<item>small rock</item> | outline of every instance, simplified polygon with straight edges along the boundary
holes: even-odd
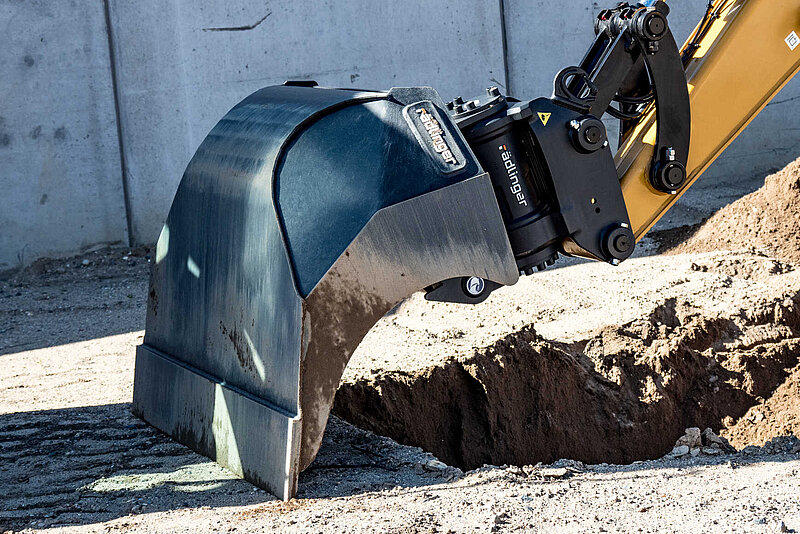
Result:
[[[445,470],[449,467],[444,463],[436,459],[433,459],[428,461],[423,464],[424,469],[431,471],[440,471]]]
[[[794,532],[794,530],[787,527],[783,521],[782,520],[779,527],[779,531],[782,533],[787,533]]]
[[[523,469],[518,466],[512,466],[514,465],[507,467],[507,471],[511,474],[518,476],[524,477],[526,474]]]
[[[90,264],[90,261],[87,259],[83,259],[81,263],[82,265],[86,266]]]
[[[686,428],[684,436],[682,436],[676,441],[675,446],[679,446],[686,445],[691,449],[700,447],[702,445],[701,438],[701,432],[699,428],[696,427]]]
[[[576,473],[585,471],[586,469],[585,465],[579,461],[568,459],[560,459],[550,465],[553,467],[564,468]]]
[[[693,448],[692,450],[691,448],[690,455],[693,457],[698,457],[701,451],[700,448]]]
[[[558,479],[565,478],[571,475],[571,472],[566,468],[547,468],[539,471],[539,475],[547,479]]]
[[[505,524],[509,518],[509,514],[506,512],[502,512],[504,513],[497,514],[494,519],[493,524],[491,531],[493,532],[497,532],[501,530],[501,525]]]
[[[703,447],[701,450],[703,454],[708,455],[717,455],[721,453],[721,449],[714,447]]]
[[[704,445],[712,447],[718,448],[725,452],[735,452],[735,450],[729,443],[726,438],[721,437],[715,434],[711,428],[706,428],[702,434],[702,441]]]
[[[755,524],[763,525],[767,523],[767,522],[766,518],[755,518],[754,521]]]
[[[688,445],[678,445],[667,455],[674,458],[684,456],[690,453],[690,449]]]
[[[535,475],[537,471],[537,467],[530,465],[526,465],[522,467],[522,472],[529,477]]]

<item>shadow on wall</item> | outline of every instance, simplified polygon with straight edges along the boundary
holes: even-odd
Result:
[[[103,522],[129,515],[187,508],[245,506],[268,502],[261,513],[283,513],[282,502],[233,475],[215,463],[192,452],[133,416],[128,403],[61,409],[0,415],[0,505],[0,529],[43,528],[58,525],[85,525]],[[331,498],[394,487],[399,484],[408,487],[436,484],[445,480],[426,473],[418,473],[399,452],[410,450],[396,445],[394,450],[384,444],[386,440],[332,418],[320,453],[314,464],[300,477],[300,498]],[[424,456],[419,450],[411,449],[412,458]]]

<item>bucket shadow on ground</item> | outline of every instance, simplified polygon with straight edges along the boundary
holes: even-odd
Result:
[[[277,510],[281,503],[270,495],[169,438],[132,415],[128,403],[61,409],[0,415],[0,527],[0,531],[30,527],[42,528],[59,525],[85,525],[103,522],[133,514],[202,507],[243,506],[274,501]],[[352,495],[396,486],[411,487],[443,483],[446,479],[442,472],[430,472],[413,466],[431,456],[351,426],[332,417],[316,461],[301,476],[298,498],[325,498]]]

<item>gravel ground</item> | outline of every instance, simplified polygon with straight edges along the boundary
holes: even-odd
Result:
[[[147,252],[115,249],[68,260],[46,262],[0,285],[0,467],[0,531],[111,532],[487,532],[502,531],[551,532],[777,532],[800,528],[800,456],[790,447],[769,446],[724,456],[647,461],[625,466],[584,464],[562,460],[550,466],[486,467],[465,473],[442,463],[419,449],[398,444],[332,417],[318,460],[301,476],[299,497],[284,504],[151,429],[129,414],[134,346],[141,341],[146,290]],[[630,287],[664,269],[663,258],[634,260],[618,286]],[[555,337],[566,331],[563,317],[584,305],[598,319],[589,295],[572,308],[538,320]],[[554,270],[563,273],[562,287],[581,277],[594,287],[588,267]],[[618,322],[631,302],[607,299],[622,315],[607,318]],[[736,265],[767,261],[758,255],[735,261]],[[729,299],[748,298],[733,290]]]

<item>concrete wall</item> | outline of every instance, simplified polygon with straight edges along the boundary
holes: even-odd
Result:
[[[126,223],[112,85],[103,4],[98,0],[0,0],[0,30],[3,36],[0,52],[0,271],[30,262],[40,256],[63,254],[97,243],[127,241]]]
[[[186,163],[207,133],[228,109],[255,90],[290,79],[314,79],[322,85],[373,88],[408,85],[433,85],[445,94],[494,84],[493,79],[503,80],[502,38],[498,3],[474,0],[456,2],[431,2],[427,0],[380,2],[365,0],[342,2],[272,2],[252,1],[214,2],[191,0],[140,0],[136,2],[113,1],[111,15],[115,36],[122,131],[130,184],[133,237],[138,243],[155,241]]]
[[[593,37],[591,21],[601,6],[615,2],[514,0],[501,1],[470,0],[438,2],[419,0],[319,2],[171,0],[165,1],[77,0],[0,0],[0,23],[10,44],[0,50],[0,186],[5,193],[0,199],[0,271],[45,255],[67,254],[98,242],[147,243],[156,239],[183,170],[200,141],[226,111],[253,90],[289,79],[314,79],[324,85],[371,88],[411,85],[434,85],[445,98],[476,93],[494,84],[524,98],[550,94],[555,72],[579,61]],[[800,154],[800,136],[793,117],[800,113],[800,80],[795,80],[774,100],[697,187],[747,176],[747,188],[757,187],[757,178]],[[685,38],[701,15],[705,1],[673,0],[671,21],[677,37]],[[506,22],[507,56],[503,58],[502,19]]]

